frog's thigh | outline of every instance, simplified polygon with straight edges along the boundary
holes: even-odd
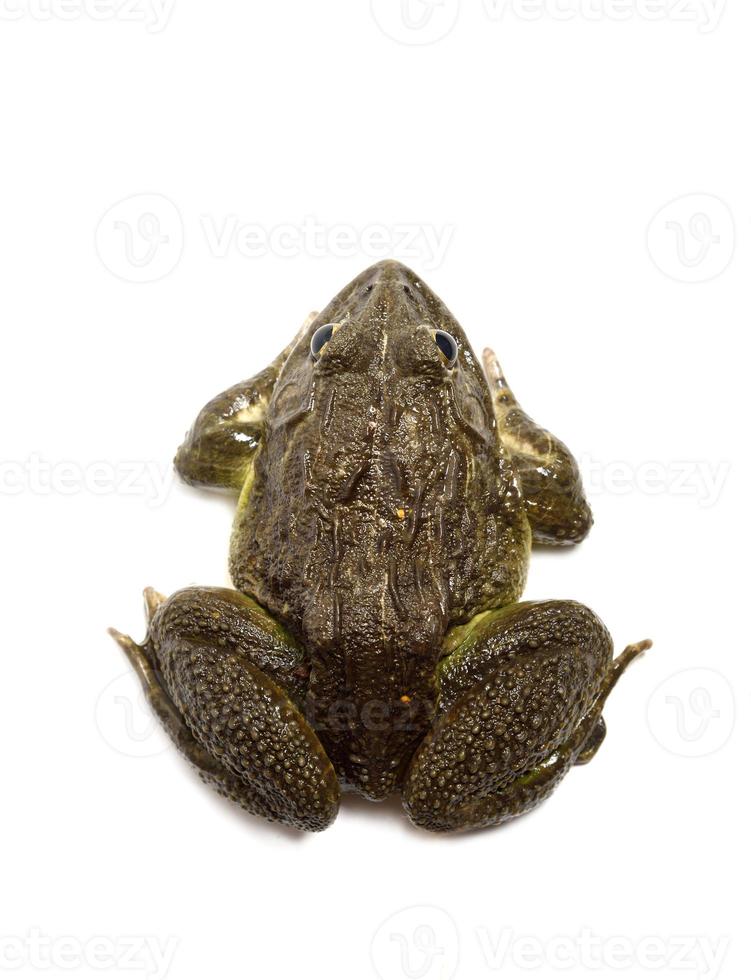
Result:
[[[589,609],[573,602],[521,603],[484,615],[439,666],[439,696],[435,724],[418,749],[407,772],[403,794],[406,809],[413,823],[430,830],[468,829],[493,825],[531,809],[549,795],[574,763],[592,758],[602,738],[601,710],[606,696],[628,660],[638,651],[633,647],[617,661],[612,661],[612,641],[604,625]]]
[[[322,830],[335,819],[340,793],[337,776],[319,740],[295,703],[305,668],[300,648],[255,602],[232,590],[191,588],[180,591],[158,606],[152,599],[152,617],[144,646],[117,635],[142,680],[148,699],[176,745],[198,769],[204,779],[252,813],[306,830]]]

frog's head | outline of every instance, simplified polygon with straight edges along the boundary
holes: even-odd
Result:
[[[455,385],[464,380],[464,372],[475,367],[467,339],[462,329],[441,301],[414,272],[396,261],[388,260],[372,266],[355,279],[336,296],[311,326],[310,335],[311,358],[320,377],[335,376],[343,371],[366,372],[385,388],[406,378],[419,378],[428,386]]]
[[[495,440],[493,413],[483,372],[461,327],[443,303],[415,273],[397,261],[386,260],[368,268],[343,289],[299,336],[280,378],[269,412],[270,420],[284,423],[291,409],[295,418],[308,393],[312,398],[305,408],[314,412],[338,396],[352,402],[353,414],[374,416],[393,404],[412,417],[449,393],[456,408],[456,416],[444,419],[444,436],[451,438],[453,425],[472,427],[480,438]],[[416,449],[423,456],[430,447],[423,442]]]

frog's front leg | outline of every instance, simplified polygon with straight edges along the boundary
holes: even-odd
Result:
[[[308,666],[303,650],[263,609],[241,593],[222,588],[187,588],[165,601],[147,589],[148,633],[142,646],[112,630],[137,672],[149,702],[173,741],[208,783],[252,813],[307,831],[322,830],[334,820],[338,810],[340,790],[337,776],[319,740],[301,712],[307,681]]]
[[[490,349],[485,349],[483,356],[486,376],[491,389],[499,434],[504,447],[511,455],[520,480],[534,542],[538,544],[569,545],[580,542],[588,533],[593,523],[591,511],[586,499],[578,466],[570,450],[550,432],[537,425],[520,407],[504,376],[497,358]]]
[[[478,828],[495,825],[531,809],[551,793],[572,765],[590,760],[604,737],[603,707],[608,694],[627,665],[651,644],[647,641],[629,648],[614,661],[612,641],[603,623],[589,610],[575,602],[522,602],[478,616],[472,624],[454,630],[448,639],[449,654],[438,665],[439,694],[434,725],[417,750],[407,770],[403,792],[404,803],[412,822],[426,829],[440,831]]]
[[[281,368],[298,339],[307,331],[317,314],[312,312],[305,321],[294,341],[284,349],[267,368],[248,380],[238,383],[215,397],[204,406],[177,452],[175,466],[183,481],[193,485],[240,491],[243,485],[255,451],[261,439],[266,411]]]

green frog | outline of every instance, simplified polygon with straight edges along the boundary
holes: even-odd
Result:
[[[573,601],[521,601],[532,544],[569,546],[583,540],[593,522],[577,466],[568,448],[521,410],[491,350],[479,361],[455,317],[415,273],[393,260],[371,266],[341,291],[320,314],[310,316],[291,344],[264,371],[218,395],[202,409],[176,456],[176,470],[188,484],[229,490],[238,500],[230,551],[231,588],[185,588],[168,598],[146,589],[147,635],[142,645],[113,630],[141,680],[147,699],[174,742],[208,783],[252,813],[307,831],[322,830],[336,818],[342,792],[354,792],[376,802],[398,792],[411,822],[429,831],[454,831],[497,825],[532,808],[548,796],[572,766],[590,761],[604,739],[603,703],[626,666],[650,644],[632,644],[615,660],[609,631],[591,610]]]

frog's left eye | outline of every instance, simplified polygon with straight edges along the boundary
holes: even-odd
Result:
[[[435,342],[446,360],[448,367],[453,367],[456,363],[458,356],[458,346],[454,338],[447,332],[440,330],[435,330],[433,334]]]
[[[336,324],[332,323],[328,323],[318,328],[313,334],[310,345],[310,352],[314,360],[318,360],[324,347],[330,340],[335,330]]]

